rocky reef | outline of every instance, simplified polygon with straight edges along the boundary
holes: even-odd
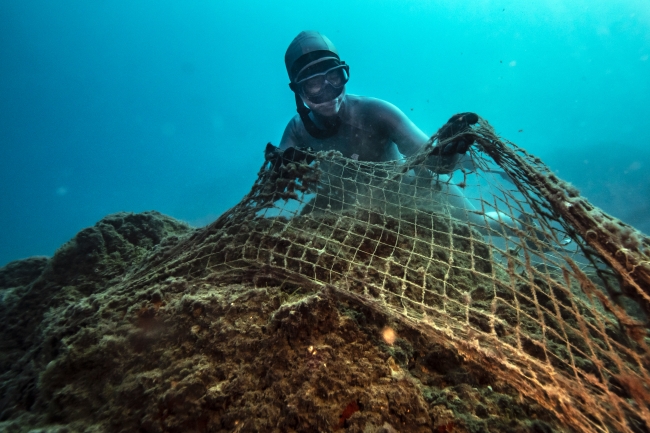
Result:
[[[154,211],[138,214],[119,213],[107,216],[92,227],[84,229],[49,258],[36,257],[9,263],[0,272],[0,430],[10,432],[247,432],[338,431],[361,432],[545,432],[565,430],[551,414],[473,361],[463,359],[448,347],[430,341],[418,331],[332,290],[316,290],[257,276],[239,281],[221,281],[182,273],[144,280],[148,264],[173,255],[180,244],[202,232]],[[128,284],[134,276],[148,283]]]

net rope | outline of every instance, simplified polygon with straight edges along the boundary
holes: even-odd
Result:
[[[219,283],[249,280],[259,285],[274,282],[332,290],[398,319],[474,361],[557,415],[562,422],[578,431],[642,431],[650,427],[650,352],[646,334],[650,302],[650,240],[645,235],[596,208],[538,159],[498,135],[483,118],[478,124],[441,143],[435,134],[420,153],[401,161],[366,163],[343,157],[339,152],[270,151],[251,190],[241,202],[199,233],[154,260],[129,278],[134,285],[170,276],[188,275]],[[451,171],[438,167],[433,149],[463,135],[471,136],[477,142]]]

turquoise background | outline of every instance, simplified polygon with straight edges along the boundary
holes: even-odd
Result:
[[[592,1],[474,1],[470,2],[382,0],[305,2],[269,1],[76,1],[2,0],[0,8],[0,265],[31,255],[50,254],[82,228],[113,212],[157,210],[197,225],[208,224],[247,193],[263,160],[262,152],[267,141],[278,145],[283,129],[296,110],[282,59],[293,36],[305,29],[319,30],[333,41],[352,70],[347,92],[385,99],[399,106],[426,134],[433,134],[454,112],[473,111],[488,119],[500,134],[540,157],[597,205],[650,234],[650,84],[650,9],[646,0]]]

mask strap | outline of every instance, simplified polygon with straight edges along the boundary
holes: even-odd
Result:
[[[304,103],[298,93],[294,91],[296,103],[297,111],[308,133],[313,137],[317,139],[325,139],[334,136],[338,131],[342,122],[339,116],[336,117],[334,124],[326,129],[319,129],[309,116],[311,111]]]

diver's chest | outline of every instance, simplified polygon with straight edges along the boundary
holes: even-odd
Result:
[[[389,140],[367,131],[359,130],[354,131],[339,131],[344,133],[340,136],[336,137],[332,137],[334,142],[330,143],[330,149],[339,150],[345,157],[364,161],[379,161],[383,160],[384,153]]]

